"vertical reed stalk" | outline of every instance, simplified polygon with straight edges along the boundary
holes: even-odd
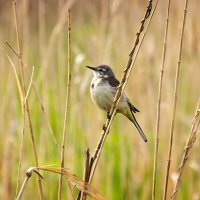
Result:
[[[89,149],[87,149],[86,154],[85,164],[84,175],[83,179],[85,183],[88,183],[89,179],[90,165],[90,156]],[[81,191],[81,195],[80,199],[82,200],[86,200],[87,196],[86,193],[82,192]],[[85,190],[87,189],[86,187]]]
[[[181,179],[184,168],[186,163],[188,159],[193,146],[196,140],[197,133],[200,123],[200,98],[199,100],[195,114],[192,126],[191,127],[190,133],[185,147],[181,162],[179,166],[178,178],[177,179],[175,185],[174,190],[172,194],[171,199],[174,200],[176,199],[176,197],[178,190],[180,187],[181,183]]]
[[[69,100],[70,94],[71,76],[71,32],[70,34],[71,28],[71,20],[70,11],[68,8],[68,20],[67,18],[68,24],[68,42],[67,46],[68,52],[68,69],[67,86],[66,98],[65,111],[64,121],[63,134],[62,142],[61,157],[61,165],[60,163],[61,171],[64,167],[64,158],[65,150],[66,132],[68,123],[69,111]],[[62,195],[62,173],[61,173],[59,179],[58,199],[60,200]]]
[[[161,65],[160,72],[159,88],[158,95],[157,111],[156,126],[155,144],[154,155],[154,160],[153,173],[153,177],[152,194],[152,200],[155,200],[156,196],[156,188],[157,168],[158,151],[159,145],[159,137],[160,119],[160,106],[162,98],[162,93],[163,79],[165,64],[166,50],[168,33],[169,15],[170,10],[170,6],[171,0],[168,0],[167,14],[166,19],[165,31],[164,36],[163,49]]]
[[[170,135],[169,144],[168,156],[166,170],[165,180],[164,189],[163,200],[166,200],[167,196],[168,185],[169,177],[170,166],[171,162],[171,158],[173,142],[174,130],[175,116],[176,112],[177,98],[177,92],[179,77],[180,66],[182,57],[182,52],[183,38],[185,26],[186,16],[188,1],[189,0],[185,0],[184,10],[183,17],[181,33],[180,41],[179,52],[177,65],[175,81],[174,95],[173,102],[173,109],[171,125]]]
[[[26,117],[25,115],[26,113],[24,101],[26,91],[25,93],[24,88],[24,76],[22,70],[23,70],[21,66],[21,56],[22,58],[21,45],[19,35],[19,29],[17,21],[17,15],[15,5],[16,7],[16,3],[17,2],[13,1],[13,8],[15,24],[16,32],[17,36],[18,48],[19,54],[20,72],[21,78],[22,92],[20,96],[21,98],[20,97],[22,107],[23,123],[22,127],[21,140],[20,148],[19,159],[18,169],[17,178],[17,182],[16,186],[15,195],[17,195],[19,186],[21,170],[22,158],[23,151],[24,139],[25,127],[26,121]]]
[[[25,112],[27,112],[28,119],[28,123],[30,131],[31,139],[34,155],[36,165],[38,168],[38,158],[36,149],[35,145],[35,141],[33,131],[32,124],[30,116],[28,101],[24,101],[26,93],[26,88],[24,72],[22,58],[22,46],[21,41],[19,28],[17,15],[16,6],[16,2],[17,1],[13,0],[13,8],[15,24],[16,29],[17,41],[19,56],[20,69],[22,80],[23,104],[23,112],[24,124],[25,122]],[[38,178],[39,189],[40,193],[40,199],[43,199],[43,193],[42,189],[41,178]],[[24,127],[23,129],[23,133],[22,136],[24,133]],[[23,139],[23,136],[22,137]],[[23,146],[23,143],[22,144]],[[21,149],[22,151],[22,148]],[[21,158],[20,159],[21,161]]]

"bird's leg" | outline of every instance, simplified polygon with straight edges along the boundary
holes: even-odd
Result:
[[[107,115],[107,119],[110,120],[111,118],[111,116],[108,110]],[[103,124],[103,131],[105,132],[107,127],[106,124]],[[116,116],[116,113],[115,114]]]
[[[110,120],[111,118],[111,116],[108,110],[107,115],[107,119]]]
[[[111,116],[108,110],[107,115],[107,119],[110,120],[111,118]],[[114,117],[117,113],[117,111],[116,111]]]
[[[103,131],[106,132],[106,128],[107,128],[106,124],[103,124]]]
[[[106,124],[103,124],[103,131],[105,131],[101,134],[105,134],[107,129],[108,128]],[[109,131],[106,133],[109,134]]]

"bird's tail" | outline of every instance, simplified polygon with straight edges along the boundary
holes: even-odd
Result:
[[[118,112],[120,112],[121,113],[128,118],[134,125],[138,131],[140,135],[144,141],[145,142],[147,142],[147,139],[145,135],[137,121],[135,117],[134,113],[139,112],[139,110],[133,106],[129,100],[128,101],[128,107],[125,108],[127,109],[121,109],[121,112],[120,111],[119,109]]]
[[[132,115],[132,116],[131,120],[137,129],[140,135],[144,141],[145,142],[147,142],[147,139],[145,135],[137,121],[135,117],[133,112],[130,110]]]

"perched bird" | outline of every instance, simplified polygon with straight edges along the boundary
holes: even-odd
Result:
[[[120,83],[116,78],[112,70],[109,66],[105,65],[100,65],[96,67],[87,66],[85,66],[93,71],[93,78],[91,82],[90,89],[91,97],[93,101],[100,109],[104,110],[108,113],[109,112],[116,93],[118,87]],[[147,142],[146,136],[145,135],[141,128],[136,120],[134,113],[139,112],[139,110],[134,107],[126,95],[123,93],[117,107],[117,113],[120,113],[127,117],[134,125],[145,142]]]

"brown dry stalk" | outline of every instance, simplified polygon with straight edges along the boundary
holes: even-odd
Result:
[[[90,166],[90,156],[89,149],[87,149],[86,154],[85,166],[84,175],[84,181],[87,183],[89,180]],[[86,196],[87,197],[85,193],[83,192],[81,192],[81,200],[86,200]]]
[[[86,153],[85,157],[86,156],[85,164],[84,175],[84,180],[87,184],[88,183],[90,174],[90,156],[89,149],[87,149]],[[77,199],[78,200],[86,200],[87,196],[84,192],[79,192]]]
[[[181,179],[184,168],[191,152],[193,146],[196,140],[197,133],[200,123],[200,98],[199,100],[195,114],[192,126],[191,127],[190,133],[185,147],[181,162],[179,166],[179,170],[177,179],[175,183],[174,190],[172,194],[171,199],[174,200],[176,199],[176,197],[178,190],[180,187],[181,183]]]
[[[68,47],[67,45],[68,53],[68,69],[67,86],[66,98],[65,111],[64,121],[63,134],[62,142],[61,157],[61,165],[60,163],[61,171],[64,167],[64,160],[66,137],[66,132],[68,123],[69,111],[69,100],[70,94],[71,76],[71,32],[70,34],[71,28],[71,24],[70,11],[68,8],[68,16],[67,20],[68,24],[67,23],[68,33]],[[59,179],[59,180],[58,199],[60,200],[61,199],[62,191],[62,172]]]
[[[124,71],[123,70],[123,75],[121,79],[120,84],[117,91],[109,114],[111,118],[107,119],[104,130],[102,131],[101,136],[94,153],[91,159],[90,164],[90,174],[88,183],[91,183],[97,164],[102,151],[103,146],[105,142],[107,136],[109,132],[116,110],[118,104],[121,96],[125,88],[130,72],[133,67],[133,56],[138,45],[140,41],[140,36],[144,29],[144,25],[146,21],[149,17],[152,9],[152,0],[149,0],[149,3],[144,17],[142,21],[141,20],[141,25],[139,31],[136,35],[136,39],[132,49],[129,55],[129,57],[127,65]]]
[[[21,43],[19,27],[18,22],[16,6],[16,2],[17,1],[13,0],[13,9],[15,25],[16,29],[17,41],[19,56],[20,69],[22,78],[22,82],[23,96],[23,117],[24,125],[25,127],[25,113],[27,112],[28,119],[28,123],[31,137],[32,147],[33,149],[36,166],[38,166],[38,158],[36,149],[34,136],[33,131],[32,124],[30,116],[28,101],[24,101],[25,96],[27,92],[26,91],[26,87],[24,74],[24,70],[22,60],[22,47]],[[42,179],[38,178],[39,189],[40,193],[40,199],[43,199],[43,192],[42,187],[41,180]],[[23,129],[23,135],[24,133],[24,128]],[[22,143],[23,145],[23,140]],[[20,154],[22,155],[21,152]],[[21,161],[21,158],[20,159]]]
[[[166,21],[164,37],[163,45],[163,49],[161,65],[160,74],[159,86],[158,97],[157,110],[156,127],[155,144],[154,156],[153,177],[152,194],[152,200],[155,200],[156,194],[156,188],[157,168],[158,151],[159,145],[159,137],[160,119],[160,107],[162,96],[162,92],[163,86],[162,88],[163,83],[163,79],[165,63],[166,50],[168,33],[169,15],[170,10],[170,6],[171,0],[168,0],[167,14]]]
[[[169,175],[171,160],[172,149],[173,141],[174,132],[175,116],[176,112],[177,98],[177,91],[179,78],[180,64],[181,64],[182,52],[183,38],[185,26],[186,16],[188,1],[189,0],[185,0],[184,10],[182,24],[181,35],[180,40],[179,53],[177,65],[175,81],[174,95],[173,102],[173,109],[171,125],[170,136],[169,143],[169,147],[167,161],[166,172],[164,188],[163,200],[166,200],[167,196],[168,184],[169,179]]]

